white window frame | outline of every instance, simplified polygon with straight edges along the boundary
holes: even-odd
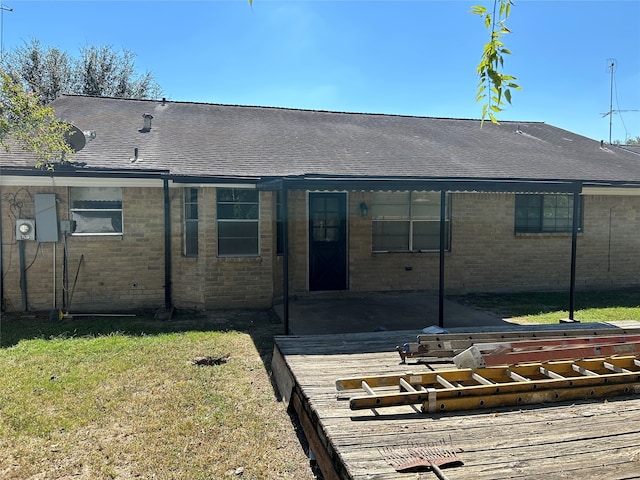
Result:
[[[562,234],[571,233],[573,229],[573,202],[574,198],[572,194],[516,194],[515,199],[514,232],[518,234]],[[580,196],[578,207],[578,232],[583,232],[584,220],[584,197]]]
[[[390,252],[399,253],[434,252],[440,248],[420,248],[414,245],[416,229],[418,224],[428,223],[437,225],[439,244],[440,216],[440,192],[427,192],[406,191],[402,192],[373,192],[371,204],[372,228],[372,253],[386,253]],[[376,247],[376,223],[390,223],[407,224],[408,228],[405,239],[407,248],[385,249]],[[450,251],[451,225],[451,196],[447,192],[445,202],[445,251]],[[420,208],[420,202],[432,204],[431,208]]]
[[[218,257],[255,257],[259,256],[260,250],[260,194],[258,190],[247,188],[218,188],[216,192],[216,208],[218,248],[217,253]],[[243,252],[230,252],[221,251],[222,240],[232,240],[234,236],[222,237],[221,232],[221,225],[231,225],[233,224],[255,224],[255,245],[255,250]],[[243,190],[248,191],[255,192],[257,201],[244,201],[240,200],[232,201],[220,201],[220,193],[223,191],[231,191],[232,195]],[[227,216],[221,217],[221,206],[227,206],[234,205],[238,213],[238,217]],[[238,241],[248,238],[254,238],[254,237],[237,237]],[[251,210],[251,206],[255,206],[255,215]],[[245,216],[249,213],[250,217]]]
[[[183,255],[186,257],[198,257],[199,253],[199,189],[195,187],[185,187],[183,191]],[[195,193],[195,202],[192,197],[193,193]]]
[[[122,236],[124,232],[122,201],[122,187],[69,187],[69,201],[70,217],[75,225],[72,235],[77,236]]]

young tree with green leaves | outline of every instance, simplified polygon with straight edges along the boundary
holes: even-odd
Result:
[[[510,15],[513,0],[494,0],[492,12],[483,6],[473,6],[471,12],[482,17],[485,26],[490,33],[489,41],[485,44],[481,60],[476,70],[479,78],[476,102],[484,101],[481,118],[482,123],[487,117],[494,123],[498,123],[496,114],[502,111],[506,102],[511,104],[511,89],[522,90],[515,82],[518,78],[503,73],[502,69],[504,65],[504,56],[511,54],[502,41],[504,36],[511,33],[505,24]]]
[[[65,140],[65,136],[70,133],[70,125],[56,119],[51,108],[43,105],[35,94],[26,92],[18,80],[4,72],[0,72],[0,145],[8,152],[11,145],[17,144],[24,150],[34,153],[37,157],[35,168],[51,168],[54,163],[63,161],[69,155],[73,153],[71,148]]]
[[[485,44],[481,60],[477,67],[476,71],[479,77],[478,90],[476,98],[476,102],[484,101],[481,118],[481,125],[487,117],[494,123],[499,123],[496,114],[502,111],[506,101],[511,104],[511,89],[521,90],[520,86],[515,83],[516,77],[502,73],[504,62],[504,55],[512,54],[504,45],[502,39],[506,34],[511,33],[505,24],[510,15],[511,8],[514,4],[513,0],[493,0],[493,7],[492,11],[483,6],[477,5],[472,7],[471,13],[481,16],[487,29],[490,33],[489,41]],[[249,4],[253,6],[253,0],[248,0]]]
[[[70,131],[70,125],[57,120],[48,104],[63,93],[71,93],[95,96],[109,96],[121,98],[159,98],[161,90],[150,73],[135,75],[134,54],[126,50],[117,53],[110,47],[84,47],[77,59],[72,58],[65,52],[53,47],[44,49],[38,40],[33,41],[11,52],[4,58],[0,70],[0,146],[7,151],[13,146],[17,146],[36,155],[36,168],[53,168],[54,164],[70,161],[71,149],[65,140]]]

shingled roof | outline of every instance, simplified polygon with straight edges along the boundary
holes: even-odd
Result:
[[[640,182],[640,156],[631,151],[608,145],[541,122],[521,122],[505,121],[497,125],[485,122],[482,128],[479,120],[300,110],[280,108],[74,96],[62,96],[52,103],[58,118],[74,124],[81,130],[94,130],[97,137],[73,157],[76,163],[86,162],[86,168],[148,170],[168,170],[171,175],[187,177],[232,177],[255,178],[304,175],[356,176],[361,177],[522,179],[542,180],[623,181]],[[0,153],[3,166],[33,166],[33,158],[14,150],[11,154]],[[150,130],[143,129],[144,114],[152,116]],[[132,162],[136,148],[139,158]]]

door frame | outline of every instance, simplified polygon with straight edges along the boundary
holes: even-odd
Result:
[[[349,210],[349,191],[345,190],[306,190],[306,203],[305,207],[306,213],[306,253],[306,267],[307,271],[306,278],[306,289],[310,293],[311,265],[311,251],[310,247],[311,243],[311,237],[310,224],[311,220],[310,211],[310,194],[344,194],[344,226],[345,230],[344,239],[344,243],[345,253],[344,258],[345,280],[345,288],[337,291],[349,291]]]

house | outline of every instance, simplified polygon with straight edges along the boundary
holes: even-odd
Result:
[[[18,150],[1,154],[2,307],[9,311],[68,309],[78,312],[123,311],[139,308],[213,309],[243,307],[268,308],[280,299],[316,291],[372,291],[419,290],[454,293],[637,286],[640,256],[640,156],[633,151],[595,141],[541,122],[481,123],[477,120],[349,113],[179,102],[64,96],[52,103],[57,116],[86,132],[86,146],[74,155],[73,163],[57,165],[53,170],[35,170],[35,158]]]

